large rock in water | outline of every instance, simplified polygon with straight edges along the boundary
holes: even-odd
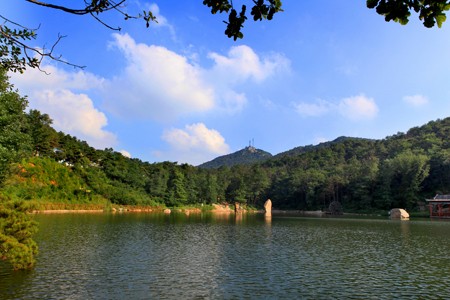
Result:
[[[407,220],[409,219],[409,215],[406,211],[406,210],[398,208],[395,208],[390,210],[390,218],[393,219]]]
[[[269,199],[264,203],[265,215],[266,216],[271,216],[272,207],[272,203],[270,199]]]

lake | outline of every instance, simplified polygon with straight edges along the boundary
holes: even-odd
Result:
[[[442,299],[450,296],[450,222],[442,220],[427,220],[396,221],[387,219],[311,218],[275,214],[270,221],[262,215],[245,215],[237,218],[233,215],[191,214],[146,214],[142,213],[108,214],[87,214],[36,215],[41,228],[35,238],[41,250],[34,270],[13,272],[5,263],[0,263],[0,299],[270,299],[394,299]]]

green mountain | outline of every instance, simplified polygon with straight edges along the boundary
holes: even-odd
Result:
[[[272,157],[270,153],[254,147],[248,145],[248,147],[233,153],[215,158],[211,161],[202,164],[198,166],[199,168],[210,169],[215,169],[219,168],[223,166],[227,166],[229,167],[237,165],[246,165],[255,163],[263,161],[268,159]]]
[[[111,149],[99,150],[93,148],[83,141],[52,128],[50,117],[35,110],[25,111],[26,102],[12,92],[0,92],[5,101],[0,101],[0,113],[2,117],[0,147],[0,197],[7,199],[30,200],[40,207],[62,208],[60,206],[87,205],[95,206],[124,205],[151,206],[176,206],[239,202],[260,208],[269,197],[277,209],[327,210],[331,203],[339,202],[345,211],[385,211],[396,207],[418,210],[424,207],[424,199],[439,194],[450,194],[450,118],[428,122],[422,126],[378,140],[343,137],[322,144],[298,147],[274,156],[267,152],[251,147],[215,159],[198,167],[174,162],[148,163],[135,158],[131,159]]]
[[[332,141],[323,142],[317,145],[309,145],[296,147],[290,150],[282,152],[278,154],[274,155],[274,159],[283,157],[288,156],[294,156],[313,151],[317,151],[319,149],[325,149],[337,144],[346,144],[347,146],[356,147],[361,144],[370,143],[376,141],[370,139],[341,136]]]

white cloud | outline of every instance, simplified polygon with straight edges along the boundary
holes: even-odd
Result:
[[[247,96],[245,92],[236,90],[251,82],[259,84],[278,73],[290,71],[290,61],[280,54],[272,54],[262,58],[255,53],[249,46],[242,45],[233,47],[228,51],[227,56],[212,52],[207,55],[214,63],[211,69],[203,71],[207,74],[205,79],[215,88],[216,102],[216,106],[220,109],[231,114],[237,113],[243,109],[247,102]]]
[[[207,56],[215,62],[215,64],[212,70],[216,77],[231,83],[233,82],[237,83],[245,81],[249,79],[259,83],[271,76],[278,71],[287,71],[290,67],[290,62],[286,58],[279,54],[273,54],[262,59],[249,47],[244,45],[232,47],[228,53],[228,56],[224,56],[216,53],[211,53]]]
[[[324,137],[315,137],[314,139],[314,143],[312,144],[316,145],[327,142],[330,140]]]
[[[362,93],[361,95],[345,98],[341,100],[336,104],[331,102],[319,99],[314,103],[310,103],[302,102],[293,104],[296,110],[300,115],[308,117],[319,117],[330,113],[337,112],[347,119],[354,121],[360,121],[374,119],[377,115],[379,110],[374,100],[365,96]]]
[[[149,12],[150,10],[155,17],[156,17],[157,21],[157,26],[167,26],[169,25],[167,19],[163,16],[160,14],[160,10],[158,5],[156,3],[152,3],[147,5]]]
[[[127,34],[113,34],[114,41],[112,44],[122,52],[127,61],[127,65],[122,74],[113,78],[105,88],[105,107],[110,111],[125,118],[135,118],[165,121],[194,113],[203,113],[216,109],[230,113],[236,113],[243,109],[247,101],[246,92],[236,90],[244,86],[248,81],[261,82],[280,71],[289,69],[289,61],[283,57],[275,54],[262,59],[248,46],[232,47],[227,56],[223,56],[216,53],[208,54],[214,63],[212,67],[207,69],[201,67],[186,56],[174,52],[164,47],[137,43]],[[196,54],[189,53],[190,58]]]
[[[317,103],[309,103],[303,102],[295,104],[294,105],[298,113],[303,116],[307,116],[314,117],[321,116],[327,113],[332,110],[335,106],[331,103],[323,100],[318,100]]]
[[[128,64],[123,74],[112,79],[109,85],[105,90],[105,106],[113,112],[124,117],[132,118],[151,119],[161,121],[174,118],[184,114],[207,111],[214,107],[214,89],[202,79],[202,70],[198,67],[190,64],[186,58],[163,47],[138,44],[128,35],[114,34],[115,44],[126,57]]]
[[[92,146],[98,148],[110,147],[116,143],[116,136],[103,128],[107,125],[107,119],[105,115],[94,107],[92,100],[86,94],[75,94],[68,90],[63,89],[59,90],[43,90],[35,91],[32,95],[32,106],[37,109],[50,115],[53,120],[53,128],[75,136],[81,140],[86,140]]]
[[[243,109],[247,103],[248,102],[245,93],[238,93],[232,90],[227,90],[222,93],[220,100],[220,104],[219,107],[226,112],[229,113],[234,114],[232,113],[237,113]]]
[[[225,142],[225,140],[217,130],[209,129],[202,123],[195,123],[197,124],[186,125],[184,129],[173,129],[165,131],[162,137],[171,147],[170,153],[160,154],[162,156],[170,156],[170,160],[175,160],[185,161],[195,165],[207,161],[216,157],[216,156],[223,155],[229,152],[229,147]]]
[[[232,47],[225,56],[214,53],[208,54],[212,62],[212,67],[204,68],[199,65],[201,58],[192,59],[197,53],[179,54],[163,47],[138,43],[127,34],[113,34],[113,46],[118,49],[125,59],[125,66],[121,72],[104,78],[82,70],[68,71],[48,64],[42,66],[50,75],[31,69],[21,76],[13,74],[13,83],[24,93],[30,95],[30,106],[50,115],[56,128],[84,140],[96,147],[112,147],[116,142],[117,138],[107,130],[107,116],[93,102],[102,96],[102,109],[125,119],[134,120],[149,120],[165,122],[194,114],[211,112],[232,114],[242,111],[248,102],[247,92],[251,89],[247,83],[261,84],[269,78],[281,72],[289,72],[290,62],[281,55],[271,54],[264,57],[258,55],[248,46]],[[208,129],[202,124],[194,124],[181,131],[187,134],[185,146],[189,145],[188,149],[197,149],[198,155],[193,151],[188,154],[201,160],[209,155],[219,155],[228,151],[228,146],[218,131]],[[172,148],[177,148],[169,142],[178,139],[180,145],[182,140],[179,131],[166,132],[165,137]],[[167,20],[159,14],[159,6],[148,6],[159,17],[160,25],[168,24]],[[196,148],[196,144],[203,145]],[[189,158],[185,161],[194,161]]]
[[[429,99],[425,96],[421,95],[414,95],[412,96],[407,96],[403,97],[403,101],[412,106],[416,107],[420,107],[429,103]]]
[[[161,15],[159,6],[155,3],[151,3],[146,5],[146,11],[151,11],[154,17],[155,15],[156,19],[156,22],[152,22],[149,26],[156,27],[164,27],[168,28],[171,35],[172,39],[176,40],[175,30],[172,24],[171,25],[165,16]]]
[[[120,150],[119,153],[121,153],[124,157],[131,158],[131,154],[129,152],[125,150]]]
[[[74,136],[89,143],[92,147],[101,148],[110,147],[116,144],[117,140],[116,136],[105,129],[108,123],[106,115],[95,107],[93,102],[89,96],[85,93],[79,93],[75,91],[90,91],[102,87],[105,82],[104,79],[82,70],[78,70],[74,72],[68,72],[49,64],[43,63],[42,68],[46,73],[31,68],[22,74],[14,73],[9,74],[14,85],[19,89],[21,94],[28,95],[28,99],[31,107],[49,115],[53,120],[53,126],[55,129]]]
[[[340,101],[339,106],[338,104],[339,111],[345,118],[356,121],[363,120],[367,120],[375,118],[378,113],[378,108],[374,100],[365,96],[366,95],[360,94],[362,95],[346,98]]]
[[[37,69],[29,68],[23,74],[17,73],[10,73],[11,80],[20,91],[27,94],[33,92],[31,91],[46,89],[67,89],[80,90],[84,91],[101,87],[106,80],[93,74],[82,70],[78,70],[74,72],[68,72],[49,64],[44,63],[41,67],[46,73],[42,72]]]

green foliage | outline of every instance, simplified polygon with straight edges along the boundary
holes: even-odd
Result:
[[[32,267],[35,263],[35,259],[38,249],[36,243],[32,240],[31,236],[37,232],[37,223],[33,221],[29,213],[32,208],[25,201],[8,201],[4,199],[0,199],[0,259],[5,260],[12,264],[14,269],[26,269]]]
[[[54,55],[53,51],[63,36],[59,36],[49,51],[45,51],[45,47],[41,48],[30,46],[29,42],[36,39],[36,30],[25,27],[0,15],[3,23],[0,27],[0,64],[4,69],[15,72],[22,72],[28,67],[39,69],[42,59],[46,57],[72,66],[84,68],[61,59],[61,55]],[[415,11],[419,16],[425,27],[441,26],[446,20],[446,13],[450,8],[450,3],[446,0],[365,0],[368,8],[374,9],[388,21],[393,20],[403,25],[408,23],[411,15],[411,11]],[[91,15],[103,25],[112,30],[120,30],[120,27],[111,26],[100,19],[106,11],[114,11],[122,15],[125,20],[134,19],[143,19],[147,28],[153,22],[159,22],[151,10],[135,14],[129,14],[123,7],[127,0],[120,1],[102,0],[85,1],[85,7],[76,8],[33,0],[27,0],[28,2],[51,9],[56,9],[73,15]],[[203,0],[203,4],[211,9],[211,14],[222,13],[228,14],[228,20],[223,22],[227,24],[225,35],[236,40],[244,37],[242,30],[247,17],[247,6],[243,3],[239,13],[231,0]],[[275,14],[282,11],[282,0],[252,0],[250,13],[254,21],[272,20]]]
[[[36,31],[20,26],[17,28],[10,28],[4,24],[0,26],[0,64],[2,69],[23,73],[27,66],[33,68],[39,67],[40,61],[35,57],[27,55],[27,52],[23,48],[24,43],[26,43],[31,40],[35,40],[37,36]]]
[[[387,22],[393,20],[403,25],[407,24],[411,15],[411,11],[414,11],[419,14],[419,19],[423,21],[423,25],[429,28],[434,27],[435,23],[439,28],[446,20],[446,16],[445,12],[450,9],[450,3],[446,0],[372,0],[366,0],[367,7],[372,9],[376,8],[377,13],[384,16]]]
[[[272,155],[268,152],[250,146],[231,154],[221,156],[216,158],[211,161],[199,165],[200,168],[210,169],[225,166],[231,167],[235,165],[241,165],[245,164],[248,165],[264,161],[272,157]]]
[[[31,138],[32,142],[32,147],[35,155],[42,156],[52,156],[54,153],[54,149],[58,146],[57,141],[58,139],[57,132],[51,127],[52,121],[48,114],[42,114],[37,110],[31,109],[27,115],[28,126],[26,132]]]
[[[37,30],[28,28],[25,26],[0,15],[3,22],[0,26],[0,67],[10,71],[23,73],[27,67],[36,68],[40,69],[41,61],[46,57],[59,62],[75,67],[84,68],[83,66],[76,65],[67,61],[63,60],[61,55],[55,55],[53,52],[59,42],[64,36],[60,36],[48,50],[44,47],[39,48],[29,45],[30,41],[35,40],[37,36]],[[152,22],[159,22],[152,11],[145,10],[141,13],[132,14],[123,9],[127,1],[97,0],[85,1],[84,7],[77,8],[34,0],[25,0],[28,2],[40,6],[61,11],[69,14],[80,15],[90,15],[101,24],[111,30],[119,30],[122,28],[110,25],[101,18],[105,12],[113,11],[122,15],[125,20],[136,19],[141,19],[145,22],[145,26],[148,28]],[[204,0],[203,4],[210,8],[212,14],[221,13],[228,13],[228,18],[227,27],[224,33],[229,37],[234,39],[243,38],[243,34],[241,30],[246,19],[246,6],[242,5],[241,11],[239,15],[233,6],[233,2],[226,0]],[[272,20],[275,13],[282,11],[282,4],[280,0],[259,0],[253,2],[252,13],[254,21],[263,19]]]
[[[186,204],[188,199],[188,195],[186,189],[185,180],[185,176],[179,169],[174,169],[170,177],[168,184],[168,188],[165,203],[170,206],[176,206]]]
[[[429,172],[428,158],[426,155],[416,154],[410,151],[405,151],[397,155],[392,159],[387,160],[385,163],[386,173],[385,173],[388,180],[390,179],[390,186],[392,203],[391,207],[414,208],[419,199],[418,196],[423,180],[428,176]]]
[[[224,0],[204,0],[203,4],[211,9],[212,14],[220,13],[224,12],[228,14],[228,22],[224,21],[227,26],[225,33],[229,38],[233,38],[235,41],[243,38],[242,28],[244,23],[247,19],[246,12],[246,5],[242,5],[239,15],[237,11],[234,7],[232,1]],[[283,11],[281,8],[283,3],[279,0],[256,0],[258,1],[253,0],[253,4],[251,12],[254,21],[260,21],[264,19],[272,20],[275,13]]]
[[[238,202],[260,208],[268,197],[273,200],[275,208],[308,210],[327,209],[331,203],[339,203],[344,210],[359,211],[386,210],[396,206],[414,210],[420,201],[431,194],[450,192],[450,118],[431,122],[421,127],[412,128],[406,133],[399,133],[381,140],[340,137],[333,141],[314,146],[299,147],[272,157],[269,153],[250,147],[229,155],[218,158],[197,168],[190,165],[165,162],[153,164],[126,157],[112,149],[97,150],[75,137],[52,130],[50,117],[33,109],[25,115],[26,100],[13,91],[4,75],[0,90],[4,101],[0,103],[0,129],[3,133],[0,137],[0,161],[3,167],[1,175],[5,178],[8,174],[5,170],[14,170],[7,178],[1,192],[11,199],[29,200],[35,203],[90,204],[171,206],[184,207],[190,205]],[[20,154],[28,156],[18,162]]]
[[[27,124],[24,110],[28,103],[25,98],[21,97],[8,82],[8,78],[5,71],[0,70],[0,185],[8,173],[9,169],[10,163],[18,160],[20,156],[26,153],[30,147],[30,137],[24,132],[26,128]]]
[[[90,195],[89,188],[73,170],[49,158],[32,157],[27,159],[23,159],[20,163],[14,165],[15,173],[6,181],[6,185],[3,191],[4,194],[17,199],[34,200],[59,201],[66,202],[88,202]]]

